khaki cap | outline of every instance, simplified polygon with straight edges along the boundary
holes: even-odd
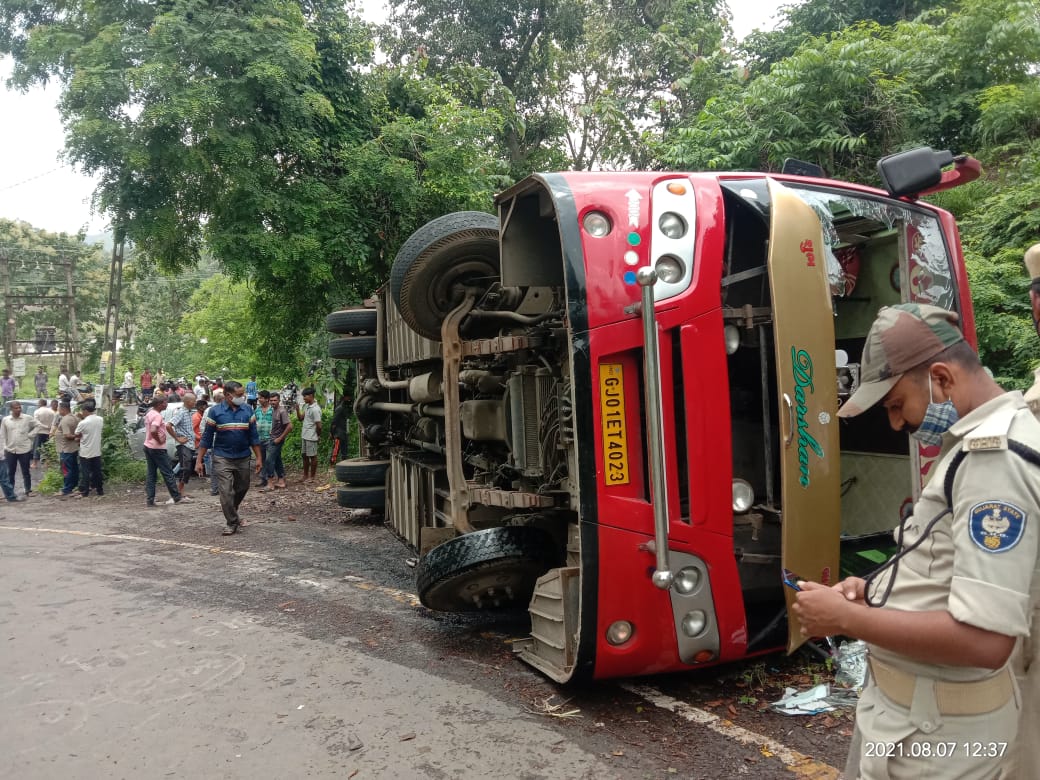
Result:
[[[1028,273],[1031,279],[1035,279],[1040,278],[1040,242],[1026,250],[1024,257],[1024,262]]]
[[[924,304],[907,303],[881,308],[868,333],[861,358],[861,382],[859,388],[838,411],[838,417],[851,417],[861,414],[882,400],[905,373],[927,361],[954,344],[965,340],[958,325],[959,317],[956,313],[942,308]]]

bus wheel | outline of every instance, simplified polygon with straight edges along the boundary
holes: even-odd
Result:
[[[330,333],[353,336],[372,336],[376,334],[377,320],[377,313],[375,309],[361,308],[352,308],[329,313],[326,317],[326,328]]]
[[[389,467],[389,460],[370,460],[366,458],[352,458],[338,462],[335,466],[335,476],[338,481],[360,486],[380,486],[384,485],[387,471]]]
[[[463,301],[465,287],[487,289],[500,275],[499,226],[498,217],[482,212],[465,211],[452,213],[433,220],[420,228],[408,238],[399,251],[391,268],[390,289],[392,298],[402,317],[412,329],[428,339],[439,341],[441,323],[450,312]]]
[[[344,486],[337,489],[337,503],[340,507],[356,509],[381,509],[386,503],[386,492],[384,488],[367,486],[362,487]]]
[[[529,602],[538,578],[556,564],[557,550],[551,536],[540,529],[522,526],[485,529],[452,538],[429,551],[417,564],[417,590],[421,603],[432,609],[449,612],[457,612],[526,607]]]
[[[376,357],[376,336],[356,336],[332,339],[329,343],[329,357],[340,359],[362,359]]]

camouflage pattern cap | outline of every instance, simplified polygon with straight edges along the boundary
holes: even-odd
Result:
[[[905,373],[927,361],[954,344],[965,340],[958,324],[959,318],[956,313],[932,305],[908,303],[881,308],[868,333],[861,358],[860,386],[838,411],[838,417],[852,417],[863,413],[882,400]]]
[[[1031,280],[1040,278],[1040,242],[1026,250],[1024,257],[1024,262]]]

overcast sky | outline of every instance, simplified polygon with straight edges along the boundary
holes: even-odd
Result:
[[[0,60],[0,181],[0,217],[23,220],[48,231],[74,233],[84,226],[89,234],[100,233],[107,227],[107,220],[91,213],[90,200],[94,185],[93,180],[64,164],[60,158],[64,142],[64,134],[55,106],[58,95],[58,88],[34,89],[25,94],[8,90],[2,86],[11,73],[11,60],[7,58]],[[788,0],[731,0],[734,31],[741,38],[754,28],[769,29],[780,6]],[[371,18],[379,17],[382,0],[363,0],[365,15]]]

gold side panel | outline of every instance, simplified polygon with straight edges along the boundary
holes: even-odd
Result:
[[[834,326],[821,223],[811,207],[782,185],[770,179],[771,216],[768,264],[773,311],[779,405],[782,513],[782,566],[804,579],[833,584],[839,575],[840,497],[840,466]],[[795,594],[785,588],[789,620],[788,653],[804,643],[796,617],[789,611]]]

